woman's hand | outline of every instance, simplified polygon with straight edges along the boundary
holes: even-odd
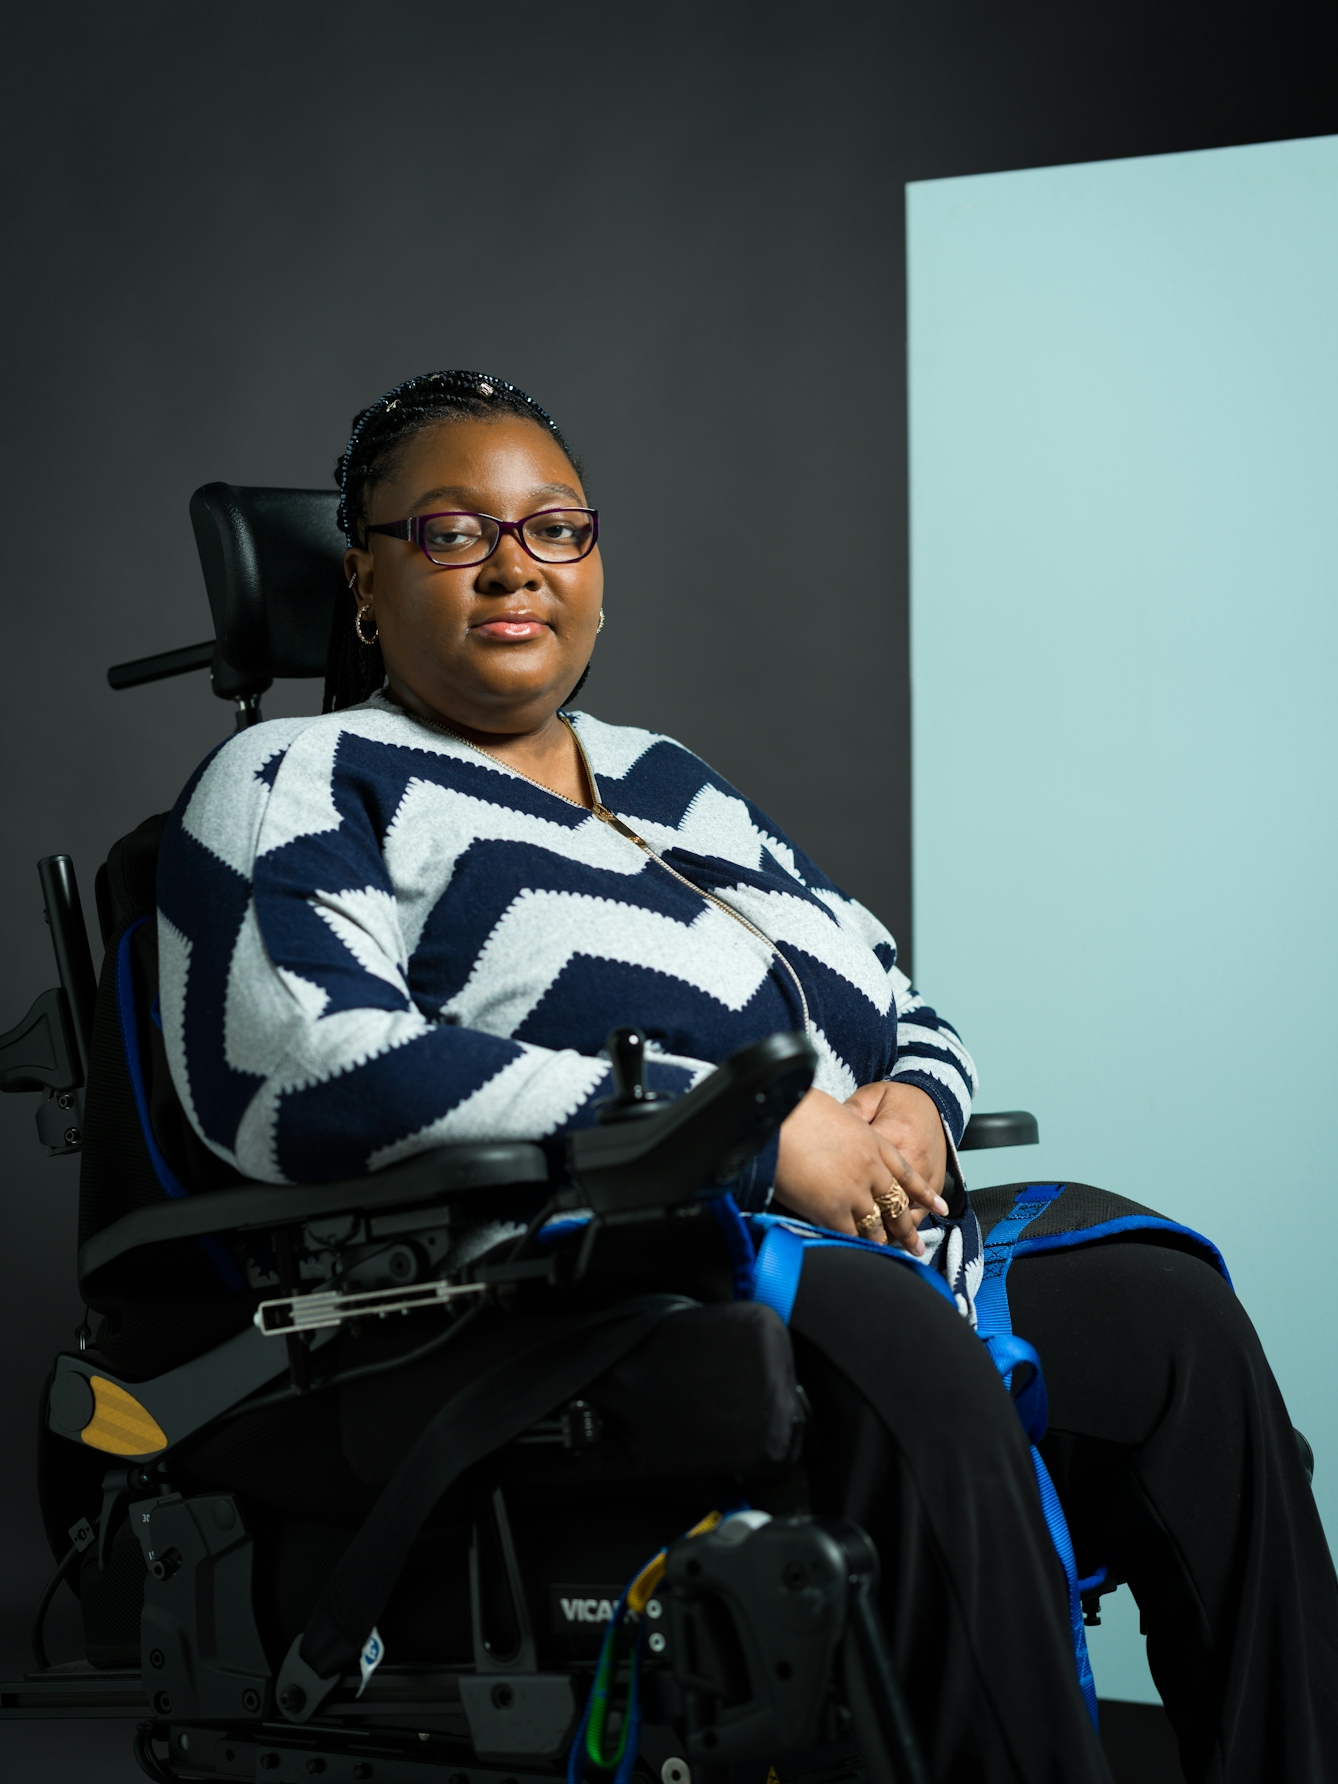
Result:
[[[879,1225],[861,1226],[861,1221],[878,1213],[876,1199],[900,1184],[912,1201],[912,1210],[885,1225],[887,1236],[917,1257],[925,1252],[914,1215],[917,1208],[946,1214],[948,1208],[918,1169],[853,1101],[844,1105],[820,1090],[810,1090],[781,1127],[775,1193],[788,1209],[813,1223],[839,1232],[885,1242]]]
[[[894,1146],[936,1195],[941,1195],[946,1177],[947,1143],[940,1111],[926,1092],[911,1084],[893,1081],[863,1085],[847,1101],[846,1106],[854,1109],[887,1141]],[[946,1213],[946,1205],[934,1211]]]

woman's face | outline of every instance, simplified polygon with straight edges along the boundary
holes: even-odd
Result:
[[[509,735],[539,730],[571,693],[591,657],[602,606],[603,572],[598,549],[574,564],[535,562],[511,534],[503,534],[488,560],[467,568],[443,568],[431,562],[416,543],[376,535],[346,554],[346,576],[354,577],[366,631],[374,619],[392,693],[409,709],[478,731]],[[511,521],[547,508],[589,505],[574,468],[546,430],[521,418],[447,421],[413,437],[391,475],[371,488],[367,520],[373,526],[440,510],[474,511]]]

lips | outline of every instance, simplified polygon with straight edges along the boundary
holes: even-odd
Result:
[[[471,628],[483,636],[504,641],[524,641],[538,637],[550,629],[545,622],[528,613],[507,613],[498,615]]]

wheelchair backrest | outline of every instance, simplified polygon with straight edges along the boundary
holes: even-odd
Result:
[[[80,1175],[79,1244],[136,1208],[239,1182],[238,1175],[206,1149],[191,1127],[171,1079],[157,1013],[156,870],[166,813],[151,817],[114,845],[96,880],[96,905],[105,951],[94,1008]],[[186,1242],[147,1270],[125,1269],[111,1289],[87,1290],[89,1307],[113,1318],[102,1344],[124,1370],[163,1367],[165,1333],[171,1332],[172,1363],[199,1352],[245,1317],[228,1304],[242,1285],[229,1255],[219,1247]],[[163,1315],[164,1302],[173,1303],[170,1318]]]

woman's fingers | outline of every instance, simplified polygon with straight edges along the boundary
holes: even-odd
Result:
[[[874,1131],[881,1160],[889,1175],[888,1184],[875,1192],[875,1206],[879,1196],[896,1195],[896,1188],[903,1190],[908,1206],[893,1215],[881,1207],[882,1225],[888,1241],[917,1257],[925,1255],[926,1246],[918,1231],[920,1221],[929,1212],[946,1215],[948,1211],[946,1202],[934,1192],[918,1171],[908,1162],[894,1145]]]
[[[905,1082],[884,1081],[860,1087],[848,1100],[848,1104],[899,1149],[903,1156],[936,1191],[942,1192],[948,1165],[947,1139],[941,1115],[932,1098],[920,1088]]]
[[[946,1213],[946,1207],[894,1143],[882,1136],[856,1109],[812,1089],[782,1126],[775,1184],[778,1202],[817,1224],[877,1243],[896,1243],[916,1257],[925,1252],[917,1227],[928,1212]],[[878,1198],[895,1197],[899,1185],[912,1204],[895,1218],[884,1217]]]
[[[935,1192],[921,1174],[908,1162],[894,1145],[873,1130],[883,1162],[892,1177],[905,1191],[911,1202],[930,1212],[944,1217],[948,1214],[948,1203]]]
[[[905,1201],[905,1197],[895,1196],[893,1185],[889,1184],[887,1190],[877,1192],[886,1206],[880,1204],[877,1196],[875,1202],[887,1242],[897,1245],[917,1258],[927,1250],[918,1230],[919,1222],[924,1217],[925,1211],[908,1204],[896,1215],[888,1211],[890,1207]],[[889,1191],[895,1198],[895,1202],[888,1201]]]
[[[892,1143],[871,1128],[870,1133],[876,1148],[870,1188],[876,1223],[868,1212],[856,1215],[855,1228],[859,1236],[876,1242],[896,1244],[913,1256],[922,1257],[927,1248],[918,1230],[922,1220],[930,1213],[947,1216],[947,1204]],[[892,1206],[905,1201],[906,1206],[893,1215],[885,1204],[890,1196]]]
[[[854,1213],[854,1227],[858,1236],[874,1242],[898,1245],[912,1256],[922,1257],[927,1248],[918,1231],[921,1221],[930,1213],[947,1215],[947,1205],[891,1142],[870,1129],[876,1149],[875,1156],[870,1160],[872,1209]],[[906,1206],[893,1215],[885,1205],[890,1197],[893,1205],[905,1201]]]
[[[879,1209],[875,1206],[862,1213],[851,1213],[852,1230],[857,1237],[879,1244],[889,1243],[885,1227],[885,1222]]]
[[[908,1212],[895,1218],[884,1216],[883,1225],[889,1242],[896,1244],[915,1257],[924,1256],[926,1247],[912,1213]]]

